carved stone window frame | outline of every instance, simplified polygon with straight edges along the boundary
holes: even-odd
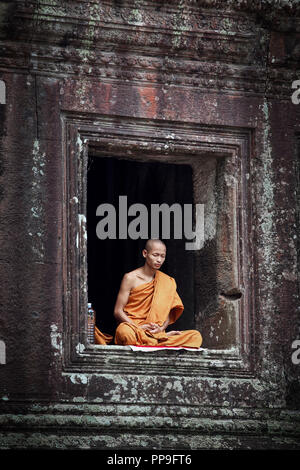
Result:
[[[64,294],[63,311],[64,333],[64,368],[66,372],[79,371],[89,373],[146,374],[168,375],[253,377],[255,368],[255,317],[253,269],[253,253],[251,171],[250,159],[253,130],[249,128],[203,125],[196,123],[190,123],[104,115],[64,111],[61,115],[63,136],[63,234],[63,284]],[[139,155],[146,155],[154,159],[167,157],[172,162],[172,156],[181,155],[201,159],[201,157],[228,158],[235,162],[237,174],[236,195],[236,218],[238,222],[236,241],[239,245],[236,269],[243,293],[238,310],[236,347],[225,349],[205,349],[199,353],[185,350],[164,350],[148,354],[132,351],[130,347],[113,345],[103,346],[89,344],[87,340],[87,243],[86,220],[87,168],[88,155],[91,148],[97,148],[99,154],[139,159]]]

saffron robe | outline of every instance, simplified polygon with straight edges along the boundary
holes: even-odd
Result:
[[[152,322],[162,326],[169,316],[170,324],[174,323],[181,315],[184,309],[183,304],[177,292],[177,288],[175,280],[161,271],[157,271],[155,277],[152,281],[139,285],[131,290],[128,301],[124,309],[125,314],[135,323],[121,322],[117,328],[115,335],[115,344],[124,345],[170,346],[200,347],[202,343],[202,336],[197,330],[189,330],[181,331],[180,334],[168,336],[165,331],[156,333],[141,329],[139,326]]]

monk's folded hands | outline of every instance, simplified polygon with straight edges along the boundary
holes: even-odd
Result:
[[[163,332],[161,331],[165,331],[164,330],[163,326],[161,326],[155,323],[151,322],[146,324],[140,325],[141,330],[142,329],[148,331],[153,334]]]

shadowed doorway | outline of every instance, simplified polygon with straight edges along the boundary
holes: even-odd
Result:
[[[183,204],[193,204],[193,193],[192,168],[188,165],[153,162],[143,162],[112,157],[106,157],[89,155],[87,175],[87,252],[88,274],[88,297],[96,312],[96,324],[100,330],[107,333],[113,334],[117,325],[112,314],[122,278],[124,274],[145,264],[142,253],[146,240],[142,239],[118,239],[119,196],[127,196],[127,207],[137,203],[145,205],[148,209],[149,221],[148,226],[150,239],[151,217],[151,204],[160,204],[165,203],[170,206],[175,203],[179,203],[183,209]],[[175,278],[178,292],[183,302],[185,309],[181,318],[168,329],[195,329],[194,308],[194,252],[185,249],[186,239],[174,239],[173,224],[173,217],[171,216],[171,226],[170,239],[164,239],[160,231],[160,237],[167,245],[167,256],[161,270]],[[100,240],[97,236],[96,231],[97,224],[101,219],[96,213],[97,207],[104,203],[109,203],[116,209],[117,238]],[[128,224],[136,217],[128,217]]]

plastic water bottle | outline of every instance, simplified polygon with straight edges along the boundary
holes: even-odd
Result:
[[[94,309],[92,308],[92,304],[90,303],[88,303],[88,339],[89,343],[94,344],[95,342],[94,334],[95,324],[95,319],[96,313]]]

